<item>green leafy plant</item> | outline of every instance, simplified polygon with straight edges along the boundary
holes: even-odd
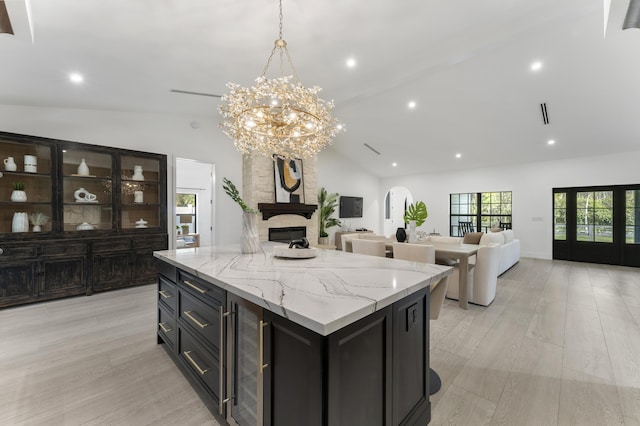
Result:
[[[25,187],[24,183],[22,182],[14,182],[12,185],[13,189],[17,191],[23,191]]]
[[[241,207],[243,211],[251,213],[258,213],[256,210],[249,208],[239,195],[239,191],[235,185],[228,179],[225,176],[223,179],[223,188],[226,194],[230,196],[232,199],[234,201]]]
[[[420,226],[424,223],[428,216],[428,212],[425,203],[421,201],[411,204],[405,212],[404,216],[404,220],[407,224],[412,220],[416,221],[416,226]]]
[[[337,193],[333,193],[329,194],[324,187],[320,189],[318,196],[319,218],[319,236],[324,238],[329,236],[326,231],[329,227],[341,226],[341,223],[338,219],[331,217],[335,211],[339,194]]]

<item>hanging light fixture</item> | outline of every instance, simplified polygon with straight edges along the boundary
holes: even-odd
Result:
[[[228,83],[229,93],[222,96],[222,103],[218,109],[225,120],[219,125],[227,135],[234,140],[235,148],[242,153],[264,155],[270,157],[274,155],[287,159],[312,157],[332,143],[333,138],[345,128],[332,116],[333,102],[319,99],[318,94],[322,89],[318,86],[304,87],[300,82],[288,51],[286,42],[282,37],[283,20],[282,7],[282,0],[279,0],[279,37],[276,41],[261,75],[255,81],[255,86],[246,87],[233,83]],[[280,77],[271,79],[266,77],[267,71],[277,50],[279,54],[280,68]],[[292,70],[292,75],[284,75],[284,56]]]

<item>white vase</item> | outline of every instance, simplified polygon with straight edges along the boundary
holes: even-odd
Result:
[[[78,167],[77,172],[78,175],[87,176],[90,174],[89,168],[86,163],[84,157],[81,161],[81,162]]]
[[[409,243],[416,243],[417,241],[416,222],[415,220],[410,220],[409,223],[409,227],[410,231],[409,236]]]
[[[32,231],[35,232],[41,232],[41,226],[39,225],[33,225]]]
[[[15,212],[13,216],[12,225],[12,232],[28,232],[29,228],[29,224],[28,215],[26,212]]]
[[[25,191],[19,190],[14,190],[11,195],[11,201],[14,202],[26,202],[27,200],[27,195]]]
[[[139,181],[144,181],[145,179],[143,173],[142,166],[138,165],[135,165],[134,168],[134,173],[132,177],[132,180]]]
[[[246,254],[259,252],[261,249],[257,225],[258,215],[257,213],[243,212],[242,230],[241,239],[241,252]]]

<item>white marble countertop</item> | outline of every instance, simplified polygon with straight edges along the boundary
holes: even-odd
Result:
[[[318,256],[310,259],[285,259],[272,256],[272,250],[275,243],[263,243],[261,252],[253,254],[241,254],[238,246],[205,247],[153,252],[156,257],[305,327],[322,335],[328,335],[439,280],[452,272],[451,267],[348,253],[332,250],[318,250]]]

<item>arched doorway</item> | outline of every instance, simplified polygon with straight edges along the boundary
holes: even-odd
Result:
[[[388,190],[385,196],[384,209],[384,235],[394,235],[398,227],[405,227],[403,216],[406,209],[413,201],[413,197],[410,191],[406,187],[398,186]]]

